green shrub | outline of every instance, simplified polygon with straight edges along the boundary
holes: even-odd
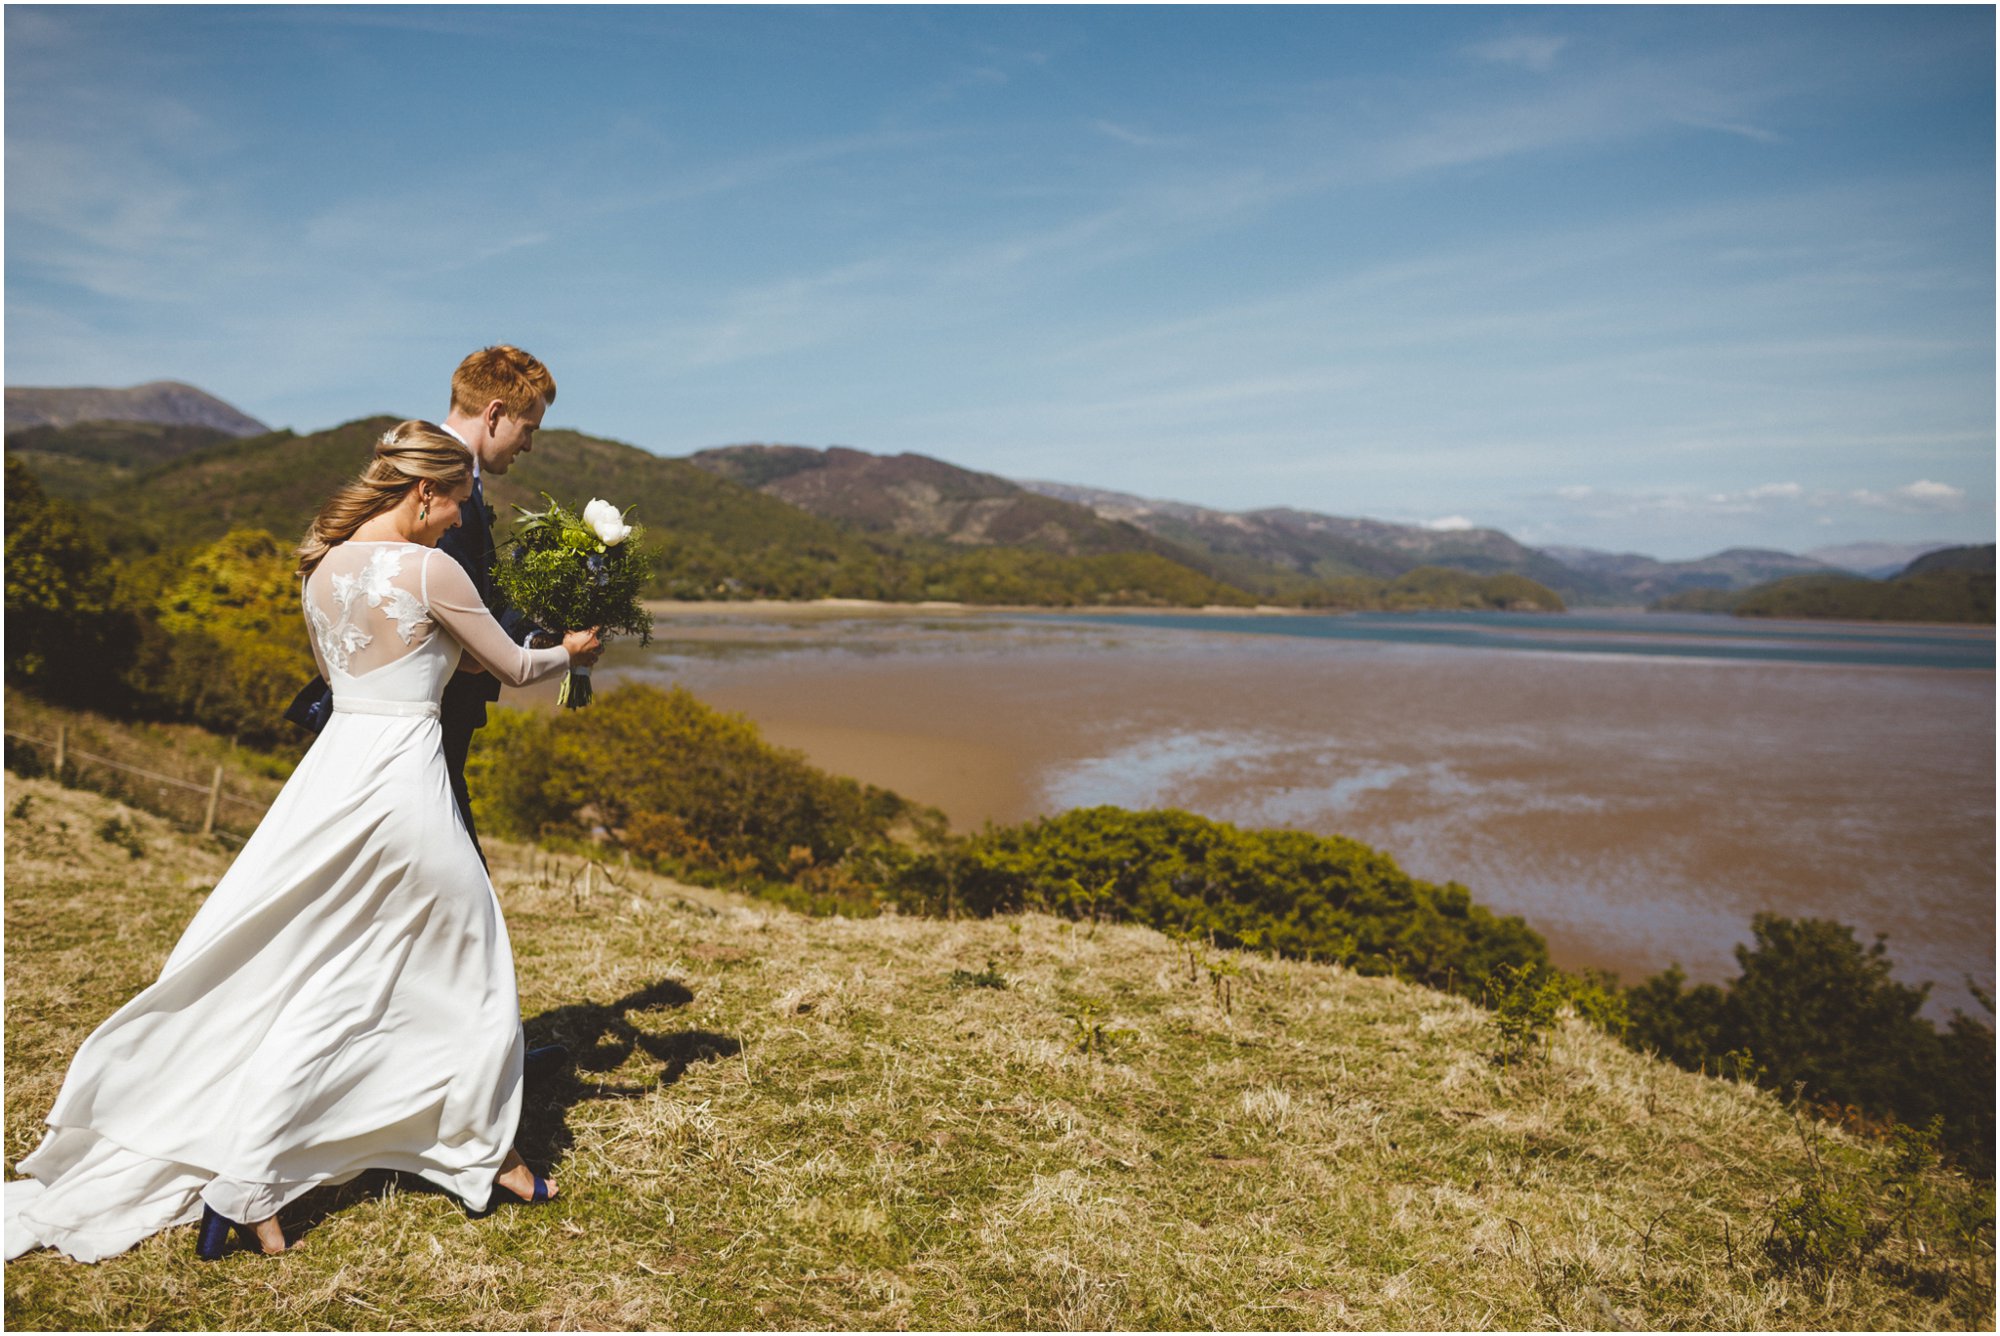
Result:
[[[1456,884],[1437,886],[1410,878],[1391,859],[1351,840],[1292,831],[1249,831],[1176,810],[1136,812],[1099,806],[983,833],[948,849],[908,856],[893,870],[898,899],[922,912],[988,915],[1037,908],[1073,917],[1105,916],[1212,938],[1221,946],[1272,950],[1292,957],[1336,961],[1366,973],[1389,974],[1467,992],[1502,963],[1546,964],[1546,945],[1519,918],[1493,916]]]
[[[11,454],[5,462],[5,663],[8,679],[57,699],[78,702],[100,700],[113,690],[129,656],[129,616],[115,604],[115,568],[104,548],[74,506],[46,496],[30,471]]]
[[[1522,1059],[1542,1044],[1559,1017],[1566,993],[1562,977],[1533,965],[1505,963],[1498,966],[1488,980],[1488,1000],[1492,1010],[1489,1021],[1498,1042],[1496,1056],[1502,1063]]]
[[[1943,1033],[1919,1015],[1929,990],[1896,982],[1883,939],[1863,948],[1848,924],[1759,913],[1752,921],[1753,943],[1736,948],[1740,976],[1724,988],[1706,984],[1684,990],[1685,974],[1676,966],[1626,992],[1632,1024],[1626,1040],[1688,1068],[1730,1072],[1782,1091],[1800,1087],[1811,1100],[1920,1125],[1941,1117],[1944,1143],[1960,1163],[1981,1174],[1992,1173],[1994,1124],[1994,1043],[1992,1026],[1959,1013]]]
[[[552,715],[498,710],[478,737],[467,771],[480,827],[523,838],[606,839],[653,863],[787,883],[831,899],[873,898],[873,882],[855,877],[845,861],[890,842],[896,831],[941,830],[942,818],[884,790],[816,770],[799,753],[768,746],[748,720],[707,708],[686,690],[627,683],[598,696],[589,708]]]

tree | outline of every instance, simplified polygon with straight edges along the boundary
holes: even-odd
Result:
[[[116,605],[114,570],[109,557],[74,506],[46,496],[27,467],[10,455],[5,462],[6,533],[5,544],[6,671],[9,678],[50,696],[104,708],[107,694],[115,694],[131,637],[121,634],[127,620]]]

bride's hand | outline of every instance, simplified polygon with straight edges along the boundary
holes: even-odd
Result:
[[[568,653],[572,666],[588,668],[594,664],[603,650],[597,627],[568,633],[563,638],[563,645]]]

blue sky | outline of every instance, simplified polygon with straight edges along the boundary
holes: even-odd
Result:
[[[6,383],[73,385],[184,378],[272,423],[309,431],[374,412],[441,415],[450,368],[473,346],[517,341],[552,365],[561,393],[549,420],[672,454],[751,440],[920,452],[1013,477],[1056,479],[1233,509],[1280,505],[1417,523],[1496,525],[1525,540],[1689,557],[1736,544],[1805,548],[1864,539],[1993,541],[1995,420],[1994,11],[1972,8],[69,8],[8,5],[6,12]]]

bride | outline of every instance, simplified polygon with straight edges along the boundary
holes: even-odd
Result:
[[[304,608],[319,669],[335,691],[332,717],[235,861],[186,929],[156,982],[111,1016],[80,1046],[49,1116],[46,1136],[5,1186],[5,1257],[46,1245],[84,1262],[119,1254],[161,1229],[202,1218],[199,1255],[219,1256],[233,1227],[252,1235],[267,1253],[286,1247],[276,1213],[309,1190],[379,1167],[417,1174],[483,1210],[496,1185],[527,1201],[555,1195],[511,1149],[521,1107],[523,1045],[511,951],[499,903],[455,805],[441,746],[437,702],[463,657],[517,686],[598,657],[596,633],[578,630],[544,650],[514,645],[483,606],[466,571],[435,547],[472,489],[472,455],[437,425],[409,420],[383,436],[367,469],[328,500],[299,548]]]

